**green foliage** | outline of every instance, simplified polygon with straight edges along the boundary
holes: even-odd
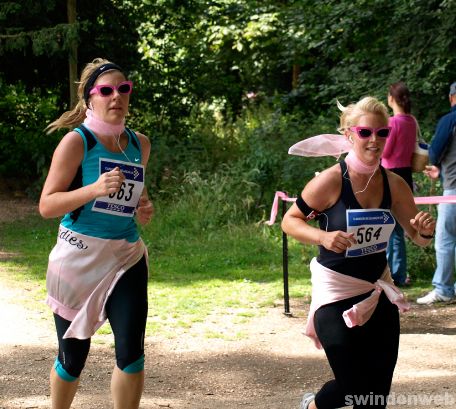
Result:
[[[114,60],[126,70],[136,69],[140,57],[137,51],[138,39],[136,29],[137,24],[135,9],[114,1],[106,0],[95,2],[88,0],[77,0],[77,21],[73,24],[68,24],[67,1],[45,0],[17,0],[1,2],[0,7],[0,54],[2,58],[2,66],[0,70],[8,83],[22,82],[29,88],[59,89],[58,104],[62,110],[66,108],[69,94],[68,86],[68,61],[70,48],[75,41],[78,46],[78,57],[81,62],[79,69],[97,56]]]
[[[223,173],[228,165],[239,178],[256,186],[255,207],[265,209],[276,189],[298,192],[314,172],[335,161],[288,157],[288,147],[299,140],[322,132],[334,132],[336,125],[335,98],[346,104],[370,93],[386,101],[387,84],[402,79],[410,86],[413,96],[413,111],[419,120],[425,140],[430,140],[438,117],[448,110],[447,89],[456,68],[455,39],[452,32],[456,3],[452,1],[403,0],[394,2],[366,0],[317,2],[313,0],[297,0],[286,2],[275,0],[250,1],[224,0],[210,2],[199,0],[122,1],[106,0],[100,2],[78,1],[78,24],[73,27],[66,27],[66,10],[63,1],[4,1],[0,7],[0,53],[4,53],[2,68],[5,84],[24,83],[27,89],[47,99],[49,89],[55,90],[55,105],[59,107],[59,115],[67,106],[67,44],[77,38],[80,67],[94,57],[103,56],[114,60],[126,69],[135,83],[129,125],[149,136],[153,146],[149,172],[153,193],[179,188],[188,174],[196,172],[202,180],[208,181],[213,173]],[[50,160],[48,145],[32,157],[33,169],[41,169],[43,156]],[[15,126],[13,118],[2,112],[0,118],[10,128]],[[299,75],[297,87],[292,89],[291,72]],[[15,40],[27,43],[13,45]]]
[[[191,172],[184,175],[181,185],[170,192],[163,191],[159,194],[168,202],[174,203],[173,210],[167,217],[175,217],[174,225],[183,226],[196,233],[200,228],[204,231],[227,225],[233,225],[248,222],[253,213],[258,188],[256,184],[252,182],[249,174],[238,174],[239,169],[225,166],[212,175],[204,178],[197,172]]]
[[[46,136],[43,130],[56,114],[56,95],[50,91],[45,93],[35,89],[27,91],[23,84],[9,85],[2,83],[0,78],[0,110],[2,114],[0,118],[0,173],[18,189],[25,182],[32,182],[28,188],[30,194],[36,194],[41,188],[41,184],[48,168],[48,161],[57,143],[56,136]]]
[[[456,39],[453,33],[456,2],[452,0],[328,0],[323,2],[312,0],[214,0],[129,0],[77,1],[77,24],[67,25],[66,3],[53,0],[15,0],[0,3],[0,177],[17,187],[25,181],[31,194],[38,194],[60,134],[46,136],[42,130],[68,107],[68,44],[78,41],[79,68],[96,57],[110,58],[124,68],[135,83],[128,125],[150,137],[152,149],[147,175],[150,191],[158,209],[155,221],[142,232],[151,253],[151,296],[157,308],[152,319],[154,328],[174,328],[199,321],[217,306],[257,308],[281,297],[280,229],[277,225],[271,228],[259,223],[268,217],[275,190],[281,190],[295,197],[314,173],[335,163],[334,158],[304,158],[287,155],[288,148],[300,140],[318,134],[335,132],[337,125],[336,97],[345,105],[369,94],[386,101],[387,85],[403,79],[412,91],[413,113],[417,116],[424,138],[430,142],[438,116],[448,111],[448,87],[456,71]],[[43,282],[47,257],[55,238],[56,221],[28,220],[0,226],[0,236],[10,252],[20,249],[21,255],[13,262],[26,278]],[[290,240],[291,295],[308,296],[309,288],[308,262],[316,249]],[[428,284],[435,266],[433,246],[424,249],[408,243],[409,270],[414,280]],[[414,175],[418,196],[441,193],[441,186],[431,187],[423,175]],[[299,74],[296,88],[292,86],[292,74]]]
[[[7,1],[0,5],[0,21],[2,24],[2,29],[0,33],[0,55],[4,55],[12,52],[18,52],[22,53],[30,48],[35,56],[44,55],[51,56],[63,50],[68,51],[71,43],[79,38],[79,24],[68,24],[63,22],[53,25],[49,25],[49,14],[53,11],[56,6],[55,1],[31,1],[28,0],[19,2]]]
[[[242,139],[240,162],[245,169],[256,169],[253,181],[260,187],[260,195],[258,199],[258,204],[271,203],[275,191],[282,190],[295,193],[300,192],[306,182],[312,178],[315,172],[321,170],[335,160],[325,158],[321,159],[297,157],[288,155],[288,148],[295,143],[310,136],[334,130],[329,118],[305,118],[301,112],[297,111],[289,113],[279,108],[274,102],[271,106],[264,104],[246,110],[243,117],[238,122]]]

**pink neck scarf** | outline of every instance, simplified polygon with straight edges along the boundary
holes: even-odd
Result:
[[[379,167],[380,161],[374,165],[370,165],[366,164],[360,160],[356,154],[353,149],[351,150],[350,150],[345,158],[345,161],[349,167],[350,168],[354,171],[358,173],[365,174],[373,174],[378,167]]]
[[[86,114],[86,118],[83,123],[85,125],[97,134],[103,135],[118,136],[124,131],[125,127],[125,119],[122,119],[121,124],[111,124],[104,121],[99,118],[91,109],[87,109]]]

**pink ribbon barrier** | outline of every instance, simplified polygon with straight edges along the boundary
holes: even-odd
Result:
[[[417,205],[430,204],[437,204],[444,203],[455,204],[456,202],[456,195],[450,195],[446,196],[436,196],[420,197],[416,197],[414,198]]]
[[[420,205],[438,204],[443,203],[452,204],[456,204],[456,195],[450,195],[448,196],[438,196],[416,197],[414,198],[415,204]],[[270,219],[265,223],[270,226],[274,224],[277,216],[279,203],[280,199],[287,202],[295,202],[297,198],[291,198],[285,193],[281,191],[276,191],[272,206],[270,215]]]
[[[296,198],[291,198],[285,193],[280,191],[276,191],[271,210],[270,219],[270,220],[266,222],[266,224],[271,225],[273,225],[277,216],[278,210],[278,204],[280,198],[282,201],[291,202],[297,201],[296,200]]]

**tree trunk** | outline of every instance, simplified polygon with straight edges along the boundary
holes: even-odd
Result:
[[[292,70],[292,88],[293,90],[297,88],[299,80],[300,70],[300,66],[296,64],[294,64]]]
[[[69,54],[69,79],[70,101],[70,110],[76,105],[77,101],[77,42],[76,40],[73,40],[70,47]],[[76,6],[77,0],[67,0],[67,15],[69,24],[76,24],[76,13],[77,15]]]

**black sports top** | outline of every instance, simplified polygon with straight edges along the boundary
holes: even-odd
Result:
[[[345,252],[337,253],[326,249],[322,246],[319,246],[319,254],[317,258],[318,262],[324,266],[340,273],[345,274],[374,283],[382,275],[387,263],[386,252],[384,251],[363,256],[355,257],[345,257]],[[362,209],[354,194],[345,161],[341,161],[340,165],[342,173],[342,185],[340,197],[334,205],[320,213],[318,218],[320,229],[327,231],[347,231],[346,214],[346,209]],[[383,179],[383,197],[379,208],[386,209],[391,209],[391,194],[386,173],[383,167],[380,167]]]

